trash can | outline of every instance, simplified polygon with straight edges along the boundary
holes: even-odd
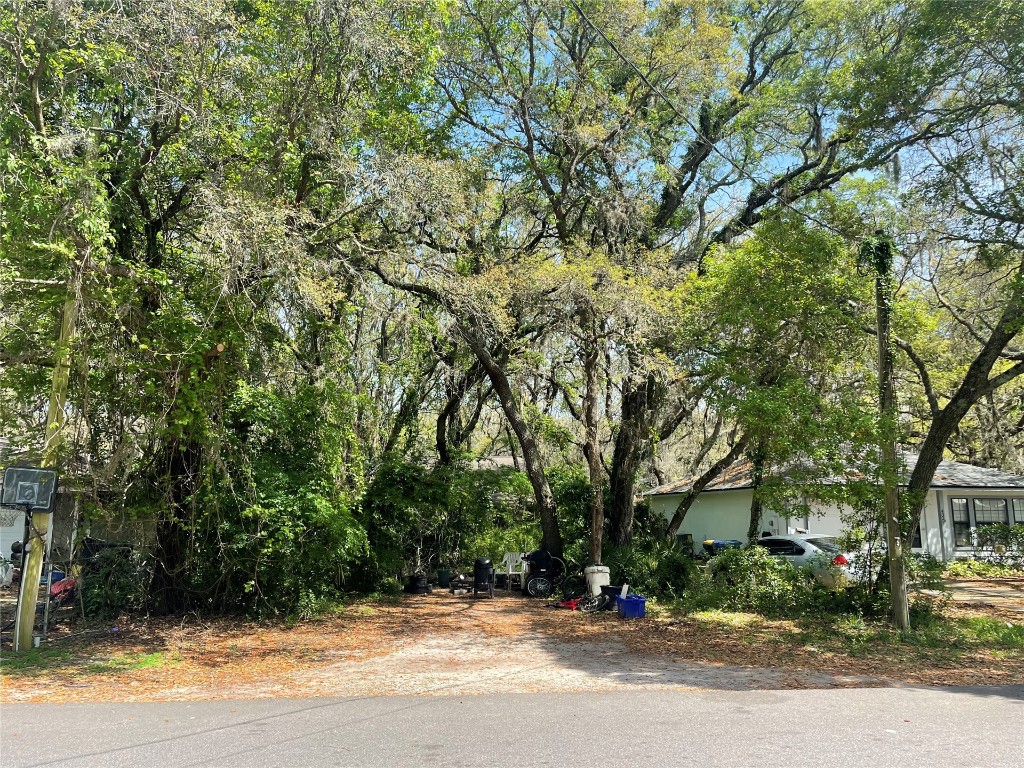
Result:
[[[438,582],[439,587],[444,588],[449,588],[451,577],[451,571],[448,569],[439,569],[437,570]]]
[[[617,609],[619,617],[624,619],[635,618],[644,618],[646,614],[645,610],[646,598],[635,594],[628,594],[617,598]]]
[[[610,568],[602,565],[589,565],[584,570],[588,590],[592,596],[597,596],[601,594],[601,587],[605,586],[610,584]]]
[[[742,548],[743,542],[739,540],[718,540],[708,539],[703,542],[703,550],[709,555],[713,556],[718,554],[727,549],[737,549]]]
[[[480,592],[486,592],[492,599],[494,596],[494,571],[492,561],[488,558],[477,558],[474,563],[474,586],[473,591],[474,597],[478,596]]]

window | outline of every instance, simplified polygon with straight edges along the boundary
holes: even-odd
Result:
[[[1006,499],[978,498],[974,498],[974,505],[976,526],[981,527],[985,525],[996,524],[1008,524],[1007,503]]]
[[[813,545],[823,551],[834,554],[838,554],[840,550],[839,546],[835,539],[830,537],[826,538],[823,537],[819,538],[807,539],[808,543]]]
[[[763,539],[758,542],[759,546],[764,547],[769,553],[774,555],[788,553],[792,546],[790,542],[785,540]]]
[[[757,543],[768,550],[769,554],[791,556],[804,554],[804,550],[793,542],[785,539],[762,539]]]
[[[975,497],[970,499],[964,498],[950,498],[955,547],[969,547],[976,543],[974,539],[988,526],[999,525],[1011,525],[1015,523],[1024,523],[1024,498],[1008,498]],[[977,544],[985,545],[987,536]]]
[[[971,523],[967,498],[951,498],[951,508],[953,525],[954,541],[955,546],[972,546],[971,531]]]
[[[1013,509],[1014,519],[1017,524],[1024,524],[1024,498],[1013,498],[1011,502]]]

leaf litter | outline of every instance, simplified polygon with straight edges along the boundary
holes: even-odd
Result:
[[[501,594],[493,600],[436,593],[390,601],[360,601],[328,617],[294,623],[266,623],[227,617],[123,619],[114,625],[95,626],[53,639],[52,650],[35,664],[0,664],[0,701],[74,702],[184,700],[403,694],[456,695],[502,692],[620,690],[625,688],[728,689],[876,686],[898,684],[979,685],[1024,682],[1024,659],[1019,651],[967,645],[958,650],[903,642],[872,630],[860,644],[856,629],[837,634],[826,626],[740,614],[674,616],[663,609],[644,620],[621,620],[614,613],[584,614],[551,608],[541,601]],[[948,607],[951,617],[982,616],[1020,623],[1020,615],[976,607]]]

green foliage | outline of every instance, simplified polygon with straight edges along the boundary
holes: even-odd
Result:
[[[680,598],[697,578],[698,564],[689,550],[675,541],[669,541],[660,536],[636,536],[630,545],[606,544],[603,563],[610,567],[612,584],[630,584],[631,590],[648,597],[665,598]]]
[[[540,535],[535,516],[528,509],[529,485],[522,474],[506,469],[469,469],[456,466],[428,469],[418,462],[396,461],[382,465],[366,492],[359,514],[374,545],[361,565],[357,587],[369,590],[380,588],[392,578],[414,572],[427,572],[439,568],[468,567],[476,557],[486,556],[496,561],[506,552],[524,551],[535,547]]]
[[[937,369],[930,378],[940,400],[956,391],[977,340],[965,329],[992,328],[1011,293],[990,279],[1020,247],[1004,229],[950,217],[976,173],[981,181],[970,207],[996,221],[1020,221],[1013,147],[1020,133],[1013,77],[1020,59],[1019,4],[1006,0],[962,8],[950,3],[752,3],[591,3],[587,15],[617,43],[612,51],[573,9],[545,2],[377,0],[178,0],[168,3],[9,3],[0,5],[0,312],[0,436],[38,456],[56,360],[72,360],[65,405],[72,442],[60,457],[102,515],[132,511],[157,523],[151,597],[161,608],[314,613],[352,589],[392,590],[402,574],[533,547],[540,540],[524,476],[433,462],[427,438],[438,424],[452,456],[467,458],[505,439],[507,410],[516,407],[539,444],[534,460],[568,462],[548,471],[570,560],[583,563],[589,531],[587,478],[578,463],[582,358],[599,351],[596,445],[609,446],[615,499],[631,498],[635,478],[648,469],[652,442],[674,451],[667,405],[701,403],[723,436],[735,426],[771,465],[799,456],[826,473],[839,452],[874,440],[864,324],[871,283],[855,270],[855,242],[879,214],[916,234],[950,218],[962,225],[960,246],[935,245],[936,280],[907,271],[893,327]],[[608,551],[620,574],[653,594],[675,594],[693,578],[681,554],[641,530],[633,547]],[[931,142],[920,158],[953,153],[917,176],[942,176],[915,196],[930,217],[906,213],[895,152]],[[814,487],[814,476],[764,485],[765,501],[789,501]],[[789,578],[757,565],[763,585],[735,599],[761,604]],[[969,316],[947,323],[932,294],[937,287]],[[931,400],[908,383],[915,420],[931,419]],[[78,322],[72,342],[57,348],[64,307]],[[96,605],[134,605],[115,590]],[[1020,547],[1009,541],[991,546],[994,559]],[[617,54],[643,65],[645,82]],[[710,143],[693,143],[697,122]]]
[[[128,548],[111,548],[100,550],[83,571],[82,582],[82,598],[86,615],[91,617],[114,618],[122,614],[142,611],[147,607],[152,564],[142,553]]]
[[[695,582],[693,591],[687,597],[688,604],[695,608],[720,608],[730,610],[753,611],[766,616],[794,616],[813,609],[816,595],[822,589],[816,585],[813,575],[779,558],[770,556],[762,547],[726,550],[708,562],[706,573]]]
[[[1024,571],[1024,524],[1017,524],[1012,526],[1004,524],[991,524],[980,528],[975,531],[975,547],[983,552],[981,557],[993,563]]]
[[[552,493],[557,505],[559,523],[565,543],[563,555],[567,563],[585,564],[589,553],[590,523],[589,501],[590,495],[590,486],[586,467],[575,464],[562,464],[551,467],[547,473]]]
[[[983,578],[1018,577],[1024,574],[1024,568],[985,559],[967,558],[960,558],[945,564],[945,576],[961,579]]]
[[[350,415],[348,399],[332,388],[300,387],[291,397],[240,383],[227,409],[228,447],[221,464],[226,473],[210,475],[197,494],[197,517],[189,524],[191,545],[187,583],[193,599],[202,607],[280,613],[307,612],[322,600],[336,598],[345,587],[353,566],[367,551],[367,534],[354,513],[357,499],[348,487],[354,464],[341,464],[348,451],[346,420]]]
[[[817,615],[885,616],[889,610],[889,596],[886,584],[853,583],[840,585],[837,589],[827,588],[818,581],[810,569],[797,567],[782,558],[773,557],[760,547],[726,550],[709,561],[705,571],[699,571],[684,593],[681,603],[689,610],[714,609],[755,612],[768,617],[796,618]]]
[[[919,589],[945,591],[945,585],[943,579],[943,563],[930,554],[924,554],[910,553],[905,559],[905,567],[908,583]]]

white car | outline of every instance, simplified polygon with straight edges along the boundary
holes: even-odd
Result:
[[[854,553],[841,551],[837,538],[833,536],[814,534],[772,535],[759,539],[755,545],[765,548],[772,555],[786,560],[796,566],[810,569],[818,581],[826,587],[835,588],[849,581],[861,578],[861,574],[856,562],[860,558]]]

